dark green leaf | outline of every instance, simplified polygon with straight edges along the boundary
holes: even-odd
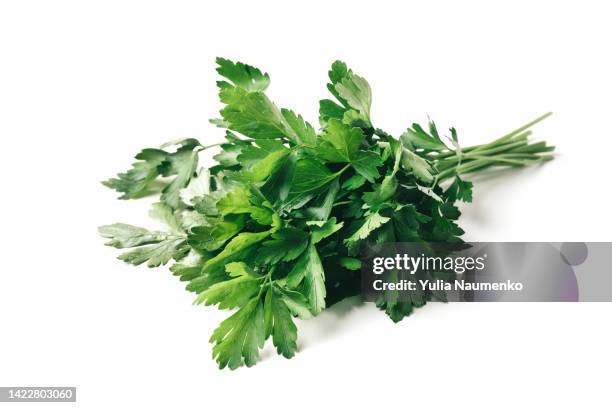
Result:
[[[452,202],[458,200],[466,202],[472,202],[472,195],[473,183],[471,182],[462,180],[459,176],[456,176],[452,184],[448,188],[446,192],[448,199]]]

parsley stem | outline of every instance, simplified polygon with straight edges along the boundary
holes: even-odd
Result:
[[[528,137],[533,133],[529,128],[551,115],[550,111],[490,143],[473,146],[463,149],[459,152],[455,150],[450,150],[439,153],[434,152],[427,155],[428,159],[434,163],[439,172],[436,178],[437,183],[456,175],[469,173],[493,166],[507,166],[518,167],[537,162],[551,160],[552,156],[543,154],[554,150],[554,147],[548,146],[543,142],[529,144]]]
[[[199,151],[203,151],[213,147],[219,146],[228,142],[220,142],[222,143],[217,143],[205,146],[201,146],[199,150]]]
[[[461,158],[462,161],[468,160],[476,155],[476,157],[486,155],[491,155],[504,152],[511,150],[515,148],[526,146],[529,144],[524,140],[520,140],[518,141],[504,144],[499,146],[481,150],[477,149],[472,149],[467,151],[463,150],[460,158],[457,154],[456,156],[447,158],[440,162],[448,166],[452,165],[456,162]],[[434,156],[433,161],[438,160],[438,158]]]
[[[262,294],[267,285],[267,284],[271,286],[272,282],[272,274],[274,271],[277,265],[273,265],[269,270],[267,274],[261,277],[264,279],[264,280],[261,286],[258,294],[257,297],[260,297]]]
[[[504,165],[508,166],[519,167],[541,161],[547,161],[552,159],[552,155],[522,155],[518,157],[503,154],[489,157],[486,156],[474,157],[472,161],[450,168],[444,170],[438,174],[437,179],[440,182],[456,175],[470,173],[488,167],[498,165]]]
[[[493,148],[500,147],[503,145],[520,140],[525,139],[532,133],[528,129],[538,123],[552,115],[552,112],[547,112],[522,126],[499,138],[489,143],[468,147],[461,150],[464,154],[475,151],[486,150]],[[456,150],[448,150],[431,157],[433,160],[440,160],[455,156],[456,156]]]
[[[506,135],[499,138],[492,143],[496,143],[505,141],[511,139],[516,135],[531,127],[552,115],[552,112],[548,112],[533,120],[511,132]]]

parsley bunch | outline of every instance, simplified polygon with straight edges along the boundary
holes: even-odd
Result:
[[[109,239],[107,245],[126,250],[118,258],[128,263],[156,267],[172,261],[171,271],[187,284],[187,289],[197,295],[195,303],[236,310],[212,333],[213,355],[221,368],[256,364],[261,347],[270,336],[278,353],[290,359],[297,351],[297,331],[294,318],[308,319],[338,301],[359,294],[362,249],[369,243],[394,242],[461,242],[462,229],[456,224],[460,214],[455,202],[472,200],[472,183],[463,178],[467,174],[498,166],[516,167],[550,160],[553,147],[528,141],[531,126],[550,115],[546,114],[491,143],[463,148],[453,127],[445,137],[431,120],[425,128],[415,123],[397,139],[373,125],[370,111],[372,96],[369,83],[338,60],[332,64],[327,87],[333,98],[320,101],[319,131],[290,109],[280,109],[264,94],[270,82],[268,74],[248,65],[219,58],[217,71],[224,79],[218,82],[222,117],[211,122],[227,130],[223,144],[205,146],[195,139],[185,139],[141,151],[130,169],[102,183],[122,194],[119,199],[132,199],[156,193],[160,199],[149,212],[164,228],[160,232],[120,223],[100,227],[101,236]],[[397,322],[431,298],[431,292],[406,302],[389,297],[382,298],[376,305]],[[221,150],[213,157],[217,164],[207,169],[198,167],[198,155],[214,147]]]

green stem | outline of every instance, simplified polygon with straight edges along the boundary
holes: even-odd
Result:
[[[276,267],[276,265],[275,265],[270,268],[270,269],[267,274],[257,279],[262,279],[263,277],[263,282],[261,286],[258,294],[257,297],[259,297],[262,295],[263,291],[266,287],[266,283],[267,284],[271,286],[272,282],[272,274],[274,271]]]
[[[222,143],[218,143],[205,146],[199,146],[201,147],[197,150],[199,151],[203,151],[213,147],[219,146],[228,142],[220,142]]]
[[[548,112],[533,120],[524,125],[505,135],[499,138],[492,143],[504,142],[505,141],[511,139],[516,135],[535,125],[536,124],[552,115],[552,112]]]
[[[469,147],[462,149],[463,154],[471,152],[483,150],[500,146],[509,142],[513,142],[519,139],[526,139],[532,132],[526,130],[552,115],[552,112],[548,112],[544,114],[518,128],[507,134],[489,143]],[[453,150],[449,150],[437,154],[431,157],[431,159],[440,160],[456,156],[456,152]]]
[[[511,155],[498,155],[496,156],[486,157],[486,156],[475,158],[471,161],[451,168],[446,169],[440,172],[437,177],[437,181],[441,182],[456,175],[470,173],[488,167],[496,165],[502,165],[520,167],[526,165],[535,163],[539,161],[546,161],[554,159],[551,155],[532,155],[526,156],[522,155],[519,158],[507,157]]]
[[[487,149],[473,149],[467,152],[464,150],[462,151],[461,160],[463,161],[468,160],[473,157],[476,157],[484,155],[491,155],[500,153],[508,151],[516,148],[521,147],[527,146],[526,140],[519,140],[519,141],[507,143],[496,147],[492,147]],[[460,157],[456,154],[455,156],[447,158],[442,161],[445,163],[452,164],[459,161]],[[439,160],[438,156],[433,158],[433,160]]]
[[[430,153],[426,157],[434,163],[439,172],[436,178],[436,182],[440,182],[453,176],[472,172],[492,166],[507,166],[518,167],[537,162],[550,160],[553,156],[541,154],[553,151],[554,147],[548,146],[543,142],[529,144],[528,139],[532,132],[529,128],[552,114],[549,112],[537,118],[490,143],[473,146],[459,150],[451,150],[438,153]]]

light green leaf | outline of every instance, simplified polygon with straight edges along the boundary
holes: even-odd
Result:
[[[342,121],[346,109],[332,101],[328,99],[320,100],[319,119],[321,126],[325,126],[330,119],[334,118]]]
[[[284,205],[285,209],[298,208],[313,198],[315,194],[328,183],[332,181],[342,173],[340,172],[334,173],[329,170],[325,165],[314,159],[307,158],[296,161],[291,188],[288,194],[287,199]]]
[[[268,339],[271,335],[273,330],[273,320],[274,320],[272,308],[272,287],[270,286],[265,295],[263,304],[264,310],[264,339]]]
[[[221,87],[220,98],[227,106],[220,111],[223,118],[227,123],[229,128],[253,139],[275,139],[285,137],[294,142],[297,142],[297,136],[285,119],[278,108],[272,103],[264,93],[260,92],[248,92],[241,88],[231,86],[227,84]]]
[[[105,238],[111,238],[105,245],[117,248],[129,248],[147,244],[156,243],[162,241],[168,237],[166,233],[156,231],[152,232],[146,229],[122,223],[117,223],[109,225],[105,225],[98,228],[100,235]]]
[[[352,161],[353,157],[358,150],[361,143],[363,143],[365,136],[360,128],[352,127],[347,126],[337,119],[332,119],[328,122],[328,126],[321,137],[321,143],[317,149],[317,155],[330,162],[347,163]]]
[[[358,151],[353,157],[351,163],[356,172],[358,173],[368,180],[368,181],[373,183],[375,179],[379,177],[379,173],[377,169],[382,163],[378,154],[372,152]]]
[[[263,346],[265,339],[264,320],[263,305],[259,297],[255,297],[230,317],[222,322],[218,328],[214,331],[209,341],[214,344],[213,351],[213,357],[218,363],[220,368],[228,367],[232,369],[239,367],[243,363],[250,367],[257,362],[259,355],[259,351]]]
[[[390,218],[382,216],[378,212],[369,214],[361,226],[349,238],[345,239],[345,242],[356,242],[364,239],[368,237],[371,232],[379,228],[390,220]]]
[[[435,130],[435,136],[429,134],[423,130],[421,126],[415,123],[412,128],[408,128],[400,137],[403,144],[407,147],[418,148],[437,151],[447,149],[446,145],[441,140],[437,135],[437,131],[434,124],[433,130]]]
[[[293,130],[297,136],[296,141],[298,145],[304,146],[315,147],[317,140],[316,133],[313,127],[307,122],[299,115],[290,110],[286,109],[281,109],[281,113],[289,125]]]
[[[127,263],[135,265],[139,265],[146,262],[148,267],[157,267],[161,265],[165,265],[170,259],[179,258],[187,252],[189,248],[183,245],[185,242],[185,237],[174,237],[170,236],[164,240],[157,243],[138,247],[122,254],[117,257]]]
[[[270,139],[258,139],[248,146],[245,146],[237,158],[238,162],[242,165],[243,169],[250,170],[255,165],[272,153],[278,151],[286,150],[286,148],[281,141]]]
[[[368,119],[364,115],[357,111],[353,109],[348,109],[350,110],[345,111],[341,121],[348,126],[358,127],[362,127],[366,128],[371,126]]]
[[[344,79],[353,73],[347,66],[344,62],[337,60],[334,61],[328,74],[330,81],[327,85],[328,90],[332,93],[337,100],[344,106],[344,109],[348,108],[348,104],[346,100],[340,96],[336,89],[336,85],[340,83]]]
[[[243,262],[232,262],[225,265],[225,269],[228,274],[233,277],[249,276],[254,277],[260,277],[250,266]]]
[[[216,206],[218,211],[221,215],[235,214],[250,213],[251,202],[250,202],[248,190],[244,187],[237,187],[228,193],[218,201]]]
[[[147,194],[152,184],[159,175],[158,166],[168,158],[168,153],[159,149],[144,149],[134,157],[139,161],[132,164],[132,168],[124,173],[119,173],[116,178],[112,178],[102,182],[102,184],[119,192],[123,193],[118,199],[133,199]]]
[[[175,263],[169,268],[174,276],[178,276],[181,281],[190,281],[195,278],[199,276],[201,271],[201,267],[204,261],[204,257],[198,252],[192,249],[179,261]]]
[[[398,145],[395,152],[394,166],[391,174],[387,175],[381,183],[373,186],[374,191],[364,193],[363,199],[367,207],[375,210],[388,203],[390,199],[394,196],[397,189],[397,184],[396,175],[399,169],[402,155],[402,149],[401,145]]]
[[[253,182],[259,182],[264,181],[274,172],[279,168],[287,154],[290,152],[287,148],[282,150],[278,150],[271,152],[257,163],[251,167],[251,168],[246,174],[249,180]]]
[[[313,316],[310,310],[310,307],[307,299],[302,293],[288,289],[284,287],[278,286],[279,291],[282,293],[283,300],[293,315],[298,317],[301,319],[309,319]]]
[[[401,162],[402,167],[406,170],[414,174],[415,177],[424,182],[429,183],[433,182],[435,172],[433,168],[429,163],[429,162],[420,156],[408,149],[404,148],[403,151]]]
[[[245,148],[246,146],[242,145],[226,144],[221,144],[221,151],[213,156],[213,159],[217,161],[221,165],[225,167],[231,167],[239,164],[237,159],[240,154]]]
[[[377,169],[382,163],[379,156],[372,152],[368,152],[359,150],[360,145],[364,142],[365,136],[360,128],[350,127],[336,119],[330,119],[328,126],[325,132],[321,137],[321,142],[316,150],[316,155],[325,160],[334,163],[350,163],[358,173],[371,182],[380,175]]]
[[[225,217],[225,219],[214,219],[212,225],[206,226],[197,226],[192,228],[188,237],[188,243],[194,248],[203,251],[215,251],[221,247],[224,243],[238,233],[244,228],[246,221],[246,215],[239,215],[232,217]]]
[[[255,248],[255,246],[268,237],[272,233],[272,230],[265,231],[256,233],[252,232],[243,232],[234,237],[225,247],[222,251],[213,258],[208,260],[203,266],[202,271],[204,273],[213,273],[224,269],[224,265],[230,262],[237,260],[247,259],[249,255]]]
[[[219,309],[228,309],[243,306],[254,296],[259,292],[261,282],[257,279],[249,275],[244,275],[214,284],[207,289],[200,293],[193,304],[200,304],[211,305],[218,304]]]
[[[204,196],[210,193],[210,172],[206,169],[200,169],[196,176],[192,177],[188,185],[184,188],[179,191],[179,195],[183,203],[187,205],[192,206],[195,204],[193,200],[195,198]]]
[[[125,252],[117,258],[133,265],[139,265],[146,262],[149,267],[156,267],[160,265],[165,264],[172,258],[178,258],[182,256],[190,249],[184,245],[186,237],[182,232],[180,235],[158,231],[152,232],[145,229],[125,224],[118,223],[99,227],[99,231],[102,236],[111,240],[105,244],[117,248],[135,248],[130,251]]]
[[[280,293],[272,287],[267,291],[264,314],[266,317],[266,326],[272,335],[273,343],[277,350],[277,352],[287,358],[293,357],[297,349],[297,330],[290,312],[281,293]]]
[[[167,228],[167,230],[175,235],[186,235],[182,228],[181,221],[179,214],[174,212],[167,204],[161,203],[154,203],[151,208],[149,212],[149,216]]]
[[[263,225],[272,225],[273,211],[267,207],[253,204],[249,193],[245,187],[237,187],[217,202],[217,208],[220,214],[224,216],[231,214],[249,214],[254,220]]]
[[[191,178],[194,174],[197,166],[198,160],[197,151],[193,150],[193,145],[182,146],[176,153],[169,156],[167,160],[167,164],[164,175],[176,174],[176,177],[162,191],[161,200],[173,208],[178,208],[180,201],[180,191],[189,183]]]
[[[240,62],[234,62],[223,58],[217,57],[216,61],[218,65],[217,72],[221,75],[228,79],[237,86],[249,91],[265,91],[270,82],[269,74],[263,73],[258,69],[249,65],[244,64]]]
[[[368,124],[370,123],[370,111],[372,100],[371,88],[365,79],[355,74],[350,73],[342,79],[341,82],[336,84],[335,88],[338,93],[348,104],[352,108],[360,112],[360,113]]]
[[[315,244],[333,234],[341,229],[343,225],[343,222],[337,223],[335,216],[326,221],[309,221],[305,224],[309,225],[311,232],[311,242]]]
[[[301,230],[291,227],[283,228],[272,234],[271,239],[262,243],[262,247],[258,250],[257,261],[261,263],[274,264],[283,261],[290,261],[296,259],[304,250],[308,242],[308,234]]]
[[[312,313],[316,315],[322,311],[325,307],[326,288],[325,287],[325,274],[317,251],[315,246],[312,242],[306,251],[300,256],[287,278],[287,282],[290,288],[296,288],[301,284],[301,292],[305,295],[309,302]]]

